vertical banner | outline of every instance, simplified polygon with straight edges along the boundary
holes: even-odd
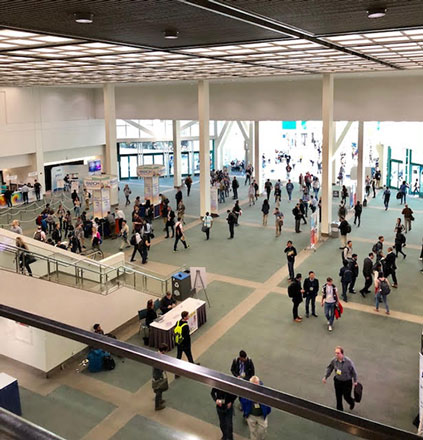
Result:
[[[356,202],[356,187],[354,184],[350,186],[349,197],[349,206],[351,210],[354,206]]]
[[[319,211],[317,208],[316,210],[312,215],[311,213],[310,224],[311,228],[310,233],[310,249],[315,249],[316,246],[319,240]]]
[[[218,214],[218,190],[216,186],[211,186],[210,191],[210,198],[211,214],[219,215]],[[202,215],[206,213],[201,213]]]
[[[159,202],[159,177],[157,176],[153,176],[152,179],[152,195],[153,199],[152,200],[153,204],[158,204]]]
[[[93,214],[94,218],[99,218],[100,220],[103,216],[102,215],[102,193],[101,189],[95,189],[92,191],[93,207]]]
[[[110,211],[111,206],[110,195],[110,191],[112,191],[108,188],[102,188],[101,191],[101,206],[102,214],[101,218],[106,216],[108,211]]]

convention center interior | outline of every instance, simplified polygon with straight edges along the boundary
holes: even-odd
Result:
[[[283,440],[409,440],[423,438],[423,3],[416,0],[0,0],[0,439],[11,440]]]

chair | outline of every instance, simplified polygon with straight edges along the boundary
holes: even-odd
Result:
[[[154,309],[157,313],[159,316],[159,313],[158,311],[162,312],[161,311],[160,309],[161,301],[160,299],[156,299],[154,302]]]
[[[144,329],[142,328],[146,327],[145,325],[145,321],[147,314],[147,309],[142,309],[138,311],[138,315],[140,323],[139,332],[140,333],[142,332],[140,331]]]

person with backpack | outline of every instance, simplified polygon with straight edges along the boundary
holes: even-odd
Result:
[[[298,308],[303,300],[304,289],[302,288],[301,283],[302,276],[299,272],[292,281],[288,288],[288,295],[291,299],[293,303],[293,307],[292,311],[293,315],[293,320],[296,322],[302,322],[302,317],[298,313]]]
[[[383,236],[379,236],[378,238],[378,242],[375,243],[372,248],[372,252],[376,255],[376,263],[380,262],[384,255],[383,252],[383,246],[384,238]]]
[[[175,221],[175,214],[171,207],[167,205],[167,216],[165,226],[166,235],[165,238],[169,238],[174,238],[175,232],[175,227],[174,229]],[[172,236],[170,237],[169,234],[169,227],[172,232]]]
[[[227,210],[227,216],[226,220],[227,222],[229,227],[230,237],[227,238],[229,239],[233,239],[234,237],[234,227],[236,223],[237,219],[235,213],[229,210]]]
[[[167,377],[165,371],[157,367],[153,367],[152,378],[152,387],[155,394],[155,411],[161,410],[165,408],[164,401],[162,397],[164,391],[168,390],[168,382]],[[164,355],[168,352],[169,346],[165,343],[161,343],[159,347],[159,354]]]
[[[354,226],[358,220],[358,224],[357,227],[360,227],[361,222],[362,206],[362,205],[359,200],[354,207],[355,216],[354,217]]]
[[[350,263],[348,260],[344,260],[343,265],[344,266],[340,269],[339,276],[341,277],[342,293],[342,299],[346,302],[348,302],[347,296],[347,292],[349,287],[351,284],[353,279],[353,275],[352,271],[350,267]]]
[[[347,243],[347,234],[351,232],[351,227],[347,220],[343,217],[342,216],[339,226],[340,235],[341,245],[340,249],[344,249],[346,247]]]
[[[393,251],[393,248],[389,246],[387,254],[383,261],[384,261],[384,275],[386,278],[390,275],[392,276],[392,280],[393,282],[392,287],[397,288],[398,284],[396,274],[396,268],[397,270],[396,261],[396,256]]]
[[[324,311],[327,321],[328,326],[328,330],[330,333],[333,329],[333,325],[335,314],[335,307],[338,305],[339,301],[338,295],[338,291],[336,287],[333,283],[333,279],[330,277],[328,277],[327,280],[322,289],[322,295],[321,306],[324,307]]]
[[[405,206],[403,210],[402,209],[402,214],[404,217],[405,234],[407,231],[411,231],[412,227],[411,229],[412,222],[414,219],[413,214],[413,210],[410,208],[409,208],[408,204],[405,204]]]
[[[389,188],[385,186],[384,189],[385,187],[383,194],[383,200],[385,208],[385,211],[388,210],[390,200],[391,192]]]
[[[209,240],[210,236],[210,230],[212,227],[213,222],[213,218],[211,217],[209,212],[206,212],[206,213],[202,220],[203,220],[202,231],[203,232],[206,234],[206,240]]]
[[[348,240],[347,244],[348,245],[343,248],[341,256],[342,258],[342,263],[345,261],[350,261],[348,260],[352,259],[353,253],[352,241],[350,240]]]
[[[236,200],[238,199],[238,193],[239,183],[236,178],[235,176],[232,181],[233,199]]]
[[[231,367],[231,372],[235,377],[243,379],[249,381],[251,377],[253,377],[255,373],[255,367],[252,359],[248,357],[246,352],[244,350],[240,350],[238,357],[233,359]]]
[[[181,359],[184,352],[189,363],[194,363],[194,361],[191,350],[191,341],[189,325],[188,324],[189,314],[186,310],[181,313],[181,319],[177,323],[174,329],[175,343],[177,347],[177,359]],[[175,379],[179,378],[179,376],[175,375]],[[195,364],[200,365],[199,362]]]
[[[406,258],[406,254],[403,252],[403,248],[406,244],[406,238],[404,234],[400,231],[399,231],[396,233],[394,245],[395,249],[395,254],[397,258],[399,253],[401,253],[402,254],[404,259]]]
[[[33,236],[33,239],[44,242],[46,242],[46,235],[44,231],[43,231],[41,226],[38,226],[37,230],[36,231]]]
[[[268,215],[270,210],[270,208],[269,201],[266,199],[264,199],[261,210],[263,215],[262,220],[262,222],[263,226],[267,226]]]
[[[379,313],[379,305],[382,301],[384,303],[386,311],[385,313],[389,316],[390,312],[387,300],[387,296],[390,292],[390,288],[389,283],[385,276],[383,274],[379,274],[377,281],[377,287],[375,299],[375,311]]]
[[[179,216],[176,224],[175,227],[175,238],[174,247],[173,251],[176,252],[177,250],[177,245],[179,241],[180,240],[183,244],[186,250],[189,246],[186,242],[184,235],[183,227],[181,218]]]

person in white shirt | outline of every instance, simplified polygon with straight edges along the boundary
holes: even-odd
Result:
[[[127,224],[126,220],[122,220],[122,224],[121,235],[122,241],[119,250],[121,250],[125,247],[129,247],[131,246],[128,239],[129,235],[129,227]]]
[[[330,277],[327,278],[327,283],[323,286],[322,291],[322,297],[321,306],[324,306],[324,310],[328,323],[328,330],[332,332],[332,328],[335,314],[335,306],[339,303],[337,289],[335,285],[333,285],[333,279]]]
[[[122,224],[123,220],[126,220],[125,215],[123,211],[117,207],[115,209],[115,221],[117,222],[118,226],[118,231],[115,232],[119,233],[120,232],[122,228]]]
[[[203,218],[203,222],[202,231],[205,232],[206,236],[206,240],[209,240],[210,230],[212,226],[213,220],[208,211],[205,215]]]
[[[179,241],[180,240],[183,244],[185,249],[189,247],[186,242],[185,240],[182,222],[180,217],[178,220],[175,226],[175,233],[174,252],[178,251],[177,250],[177,245]]]
[[[28,204],[29,202],[28,198],[29,188],[25,183],[21,188],[20,191],[22,192],[23,200],[23,204]]]

